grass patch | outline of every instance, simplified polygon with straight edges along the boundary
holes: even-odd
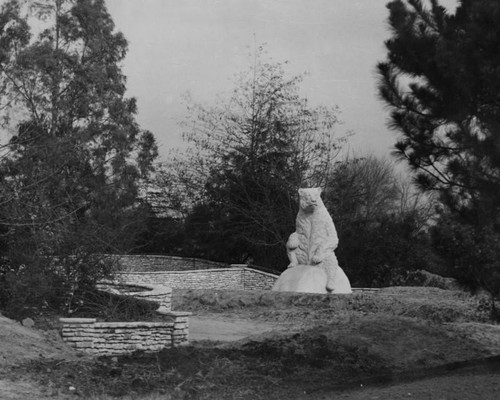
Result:
[[[468,321],[483,322],[490,322],[489,301],[487,296],[473,296],[465,292],[444,290],[437,288],[406,288],[388,288],[372,293],[356,293],[349,295],[331,295],[288,293],[265,291],[173,290],[173,309],[195,312],[205,312],[231,314],[247,314],[263,320],[287,322],[292,317],[302,313],[302,317],[309,321],[319,322],[335,318],[342,314],[357,313],[373,314],[386,313],[396,316],[404,316],[438,322],[464,322]]]

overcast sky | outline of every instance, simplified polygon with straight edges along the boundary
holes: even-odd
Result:
[[[234,75],[247,69],[251,63],[249,53],[255,44],[267,43],[268,55],[276,61],[289,61],[288,72],[292,76],[305,72],[309,74],[302,84],[303,92],[313,105],[339,106],[344,124],[338,132],[355,131],[349,146],[356,152],[372,151],[379,155],[388,155],[397,136],[385,127],[387,113],[377,97],[375,65],[385,57],[384,42],[388,37],[386,0],[107,0],[106,3],[118,30],[123,32],[129,43],[129,51],[124,64],[124,72],[128,78],[128,94],[137,98],[139,109],[138,121],[143,129],[150,129],[158,139],[161,155],[165,155],[168,149],[180,144],[178,121],[182,119],[186,112],[182,97],[188,90],[196,102],[211,103],[217,94],[230,91],[233,86]],[[456,0],[441,1],[445,6],[455,6]]]

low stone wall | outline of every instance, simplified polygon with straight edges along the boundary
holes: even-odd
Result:
[[[228,268],[229,264],[194,258],[188,258],[172,256],[148,255],[113,255],[112,257],[118,261],[121,271],[128,272],[142,272],[165,271],[181,271],[220,268]]]
[[[184,271],[140,272],[120,272],[115,275],[118,282],[127,282],[139,285],[161,285],[170,287],[176,289],[207,289],[246,290],[271,289],[278,276],[273,274],[263,272],[244,266],[238,265],[230,268]]]
[[[246,266],[242,268],[242,272],[243,290],[271,290],[279,276],[274,274],[264,272],[250,268]]]
[[[62,327],[62,339],[77,350],[94,355],[113,355],[128,354],[137,350],[148,352],[154,352],[188,343],[189,335],[189,329],[188,318],[191,313],[185,312],[172,312],[168,313],[161,313],[165,316],[171,317],[172,321],[148,322],[99,322],[94,318],[61,318]]]
[[[123,281],[130,282],[141,285],[147,284],[154,285],[163,285],[171,287],[175,289],[217,289],[242,288],[241,275],[241,270],[237,269],[213,269],[209,270],[181,271],[147,272],[125,272],[115,274],[115,278],[120,282]]]
[[[159,303],[159,310],[166,311],[171,311],[172,295],[172,291],[171,287],[153,284],[143,284],[139,285],[135,282],[122,282],[103,281],[97,285],[97,289],[111,293],[116,294],[130,296],[138,299],[151,301]],[[144,291],[130,291],[133,286],[140,286]]]
[[[120,272],[115,274],[116,281],[112,285],[116,287],[122,284],[134,286],[141,286],[147,288],[164,291],[160,293],[161,298],[155,298],[156,292],[152,290],[141,292],[119,292],[119,294],[125,294],[140,298],[153,300],[165,305],[169,311],[171,308],[171,301],[172,293],[170,288],[179,289],[203,289],[226,290],[271,290],[279,276],[275,274],[265,272],[249,267],[245,264],[232,264],[231,268],[217,269],[209,269],[186,271],[166,271],[144,272]],[[375,292],[380,289],[375,288],[352,288],[353,292]]]

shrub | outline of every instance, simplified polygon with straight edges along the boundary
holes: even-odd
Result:
[[[360,287],[378,287],[404,285],[413,271],[420,269],[426,269],[430,263],[430,253],[426,238],[415,234],[416,229],[411,219],[398,219],[390,217],[386,217],[370,225],[351,225],[343,232],[338,232],[341,239],[337,253],[340,265],[346,272],[353,286]]]
[[[19,255],[5,259],[0,266],[0,307],[8,317],[19,320],[27,316],[32,316],[45,309],[55,310],[64,314],[71,314],[81,295],[92,289],[99,280],[110,276],[114,267],[114,261],[110,258],[100,255],[90,254],[82,252],[60,257],[49,257],[35,256],[31,257]]]
[[[77,304],[74,311],[71,315],[72,317],[93,318],[110,322],[121,321],[125,322],[150,320],[159,319],[155,311],[159,308],[159,303],[147,300],[137,299],[133,297],[114,294],[93,289],[80,294],[76,300]]]
[[[433,229],[432,234],[434,246],[446,261],[450,274],[462,284],[471,290],[476,291],[481,288],[490,292],[493,317],[498,318],[494,299],[500,295],[500,234],[489,226],[474,226],[460,223],[450,218],[442,219],[440,224]]]

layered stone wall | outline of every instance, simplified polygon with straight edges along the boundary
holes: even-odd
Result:
[[[115,275],[118,281],[132,283],[139,285],[161,285],[170,287],[176,289],[199,289],[254,290],[264,290],[271,289],[278,276],[273,274],[268,273],[241,266],[235,266],[230,268],[186,271],[126,272],[120,272]]]
[[[99,322],[94,318],[61,318],[63,340],[76,349],[94,355],[113,355],[128,354],[137,350],[148,352],[154,352],[188,343],[189,328],[188,319],[190,312],[171,312],[162,314],[171,317],[171,321],[147,322]]]
[[[278,275],[273,274],[264,272],[247,267],[242,267],[242,271],[243,289],[248,290],[271,290],[278,277]]]
[[[112,255],[118,262],[121,270],[125,272],[133,272],[174,271],[199,270],[203,269],[224,268],[229,267],[229,264],[194,258],[187,258],[172,256],[146,255]]]
[[[115,255],[120,265],[119,271],[116,275],[116,279],[120,282],[151,286],[158,285],[181,289],[233,289],[256,290],[266,290],[271,289],[279,275],[261,271],[249,267],[245,264],[233,264],[233,265],[195,258],[186,258],[171,256],[147,255]]]
[[[121,291],[118,293],[156,301],[170,310],[172,293],[170,288],[181,289],[204,289],[227,290],[271,290],[279,275],[265,272],[249,267],[245,264],[232,264],[229,268],[177,271],[158,271],[120,272],[115,275],[117,281],[111,285],[115,287],[121,284],[142,286],[150,290],[142,292],[125,292]],[[353,288],[352,290],[358,292],[373,292],[379,290],[374,288]]]
[[[209,270],[181,271],[145,272],[126,272],[114,274],[117,280],[142,285],[163,285],[178,289],[227,289],[231,288],[238,289],[242,289],[242,283],[241,270],[237,269],[213,269]]]

